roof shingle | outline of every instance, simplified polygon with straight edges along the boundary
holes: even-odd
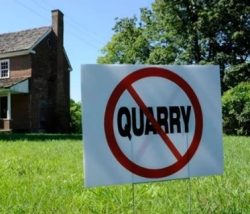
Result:
[[[0,34],[0,54],[1,54],[20,51],[27,50],[28,50],[33,47],[34,44],[44,35],[49,31],[51,30],[51,27],[40,27],[42,28],[37,28],[21,31],[17,32]]]

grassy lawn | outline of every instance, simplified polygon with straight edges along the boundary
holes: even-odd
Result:
[[[250,213],[250,137],[224,137],[225,173],[221,176],[214,176],[164,182],[130,185],[85,189],[83,185],[82,147],[81,136],[47,135],[6,135],[0,134],[0,213],[99,213],[117,214],[138,213],[148,214],[185,213],[226,213]],[[134,194],[131,192],[134,188]]]

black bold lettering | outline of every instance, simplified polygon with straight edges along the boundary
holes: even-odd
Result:
[[[145,135],[148,135],[150,133],[148,132],[153,132],[153,134],[156,134],[157,133],[152,124],[148,119],[147,117],[146,122],[145,131]],[[153,116],[154,116],[153,112],[153,108],[152,107],[148,107],[148,109],[152,115]]]
[[[121,107],[118,112],[117,119],[117,124],[118,130],[121,136],[124,137],[128,137],[130,141],[131,140],[131,136],[132,137],[130,132],[131,130],[131,119],[129,109],[125,107]],[[125,118],[125,124],[123,127],[123,115]],[[112,125],[111,123],[110,125]]]
[[[136,114],[136,109],[134,106],[132,109],[132,123],[133,133],[137,136],[141,136],[143,134],[144,128],[144,114],[142,110],[140,108],[138,114],[139,115],[137,119]],[[139,128],[137,128],[137,121],[139,121]]]
[[[181,131],[180,115],[180,110],[178,106],[170,106],[169,108],[169,112],[170,116],[169,114],[170,119],[169,117],[170,129],[170,133],[174,133],[174,128],[176,125],[177,131],[177,133],[180,133]]]
[[[157,120],[160,126],[163,126],[165,130],[165,133],[168,133],[169,132],[168,123],[168,111],[167,107],[162,106],[158,106],[160,107],[157,107]]]
[[[187,106],[187,110],[185,113],[185,107],[183,106],[179,107],[181,108],[181,111],[184,123],[185,131],[187,134],[189,131],[189,123],[191,108],[191,106]]]

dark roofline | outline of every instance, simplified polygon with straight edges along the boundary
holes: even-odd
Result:
[[[67,62],[69,67],[68,70],[70,71],[74,70],[73,69],[70,62],[67,54],[65,49],[63,47],[63,51]]]
[[[51,28],[51,26],[42,26],[40,27],[36,27],[25,29],[20,30],[16,31],[12,31],[8,32],[0,33],[0,36],[6,36],[7,34],[20,33],[30,30],[35,30],[43,28]]]

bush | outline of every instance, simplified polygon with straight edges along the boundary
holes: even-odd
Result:
[[[241,83],[235,87],[225,92],[222,98],[223,123],[223,128],[225,133],[228,134],[246,135],[250,135],[250,82],[243,82]]]
[[[70,121],[71,119],[70,125],[70,129],[72,133],[81,133],[82,131],[81,113],[81,104],[77,102],[73,101],[75,100],[70,100]]]

